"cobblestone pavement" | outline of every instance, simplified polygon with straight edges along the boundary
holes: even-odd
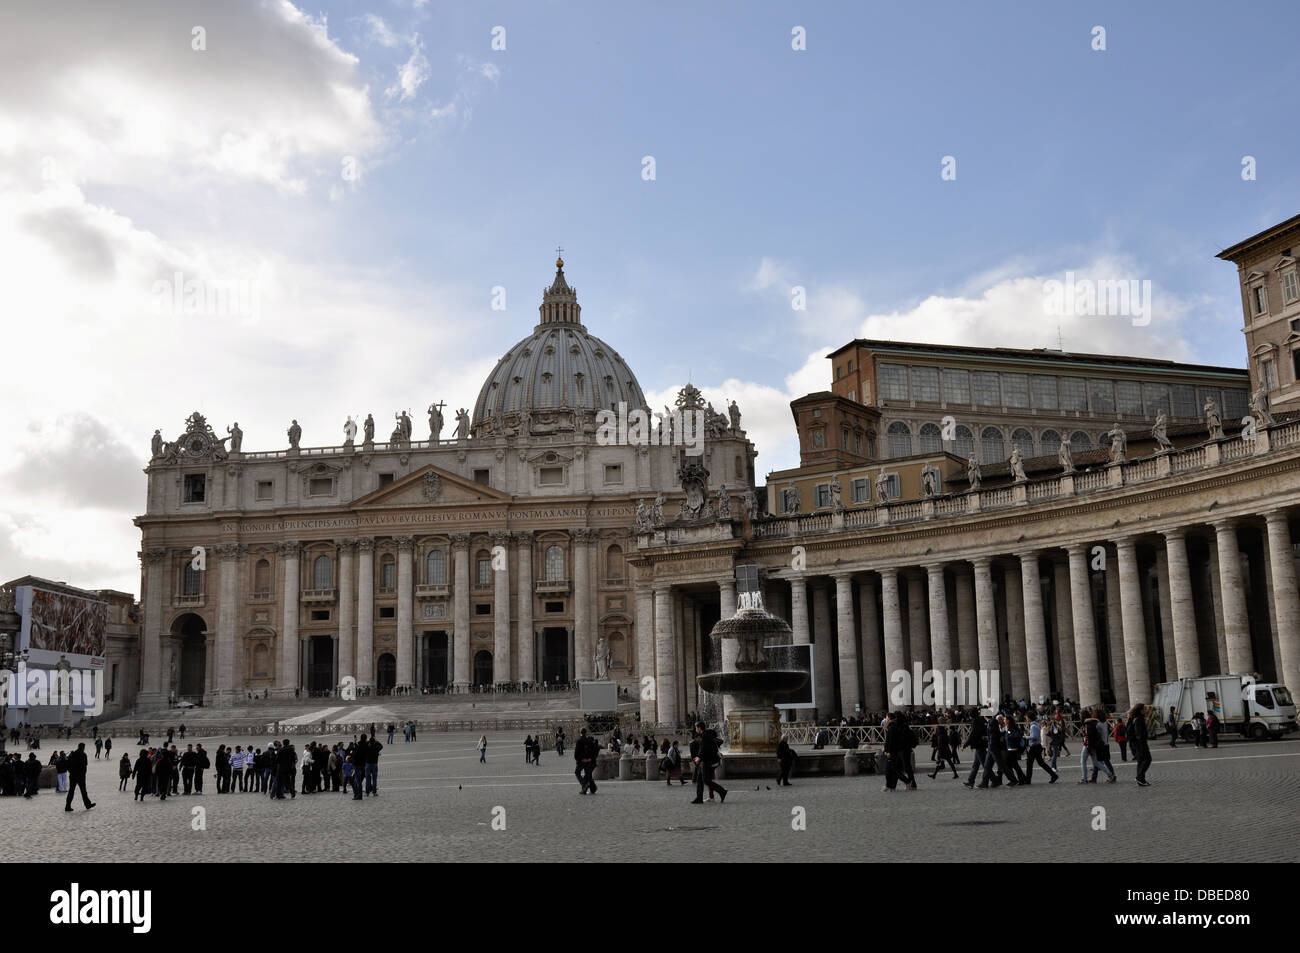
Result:
[[[380,796],[359,802],[338,792],[278,801],[251,794],[216,795],[212,771],[206,772],[205,795],[133,802],[131,792],[118,792],[119,740],[112,761],[91,759],[88,785],[96,809],[65,814],[62,795],[45,792],[33,800],[0,798],[0,819],[12,857],[43,861],[579,861],[660,861],[672,859],[759,861],[1289,861],[1300,861],[1300,739],[1264,743],[1228,742],[1213,750],[1155,747],[1150,788],[1136,787],[1132,762],[1118,764],[1119,784],[1078,785],[1077,753],[1055,786],[1037,771],[1031,788],[969,791],[950,775],[933,781],[918,772],[919,791],[883,794],[881,777],[798,778],[791,788],[778,788],[768,780],[731,779],[727,803],[689,804],[694,788],[644,782],[601,781],[596,796],[579,796],[571,757],[544,752],[540,766],[525,765],[521,739],[490,736],[487,764],[478,764],[474,734],[437,734],[406,744],[399,734],[380,759]],[[205,809],[206,830],[191,829],[195,807]],[[1105,830],[1093,830],[1095,807],[1105,808]],[[928,751],[918,748],[918,769],[929,770]],[[806,829],[795,830],[798,808],[806,819]],[[203,739],[210,753],[225,739]],[[506,829],[493,829],[494,812]]]

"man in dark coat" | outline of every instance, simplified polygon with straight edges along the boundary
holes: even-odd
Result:
[[[289,740],[285,739],[280,749],[277,761],[277,798],[282,800],[287,790],[292,799],[296,799],[295,780],[295,770],[298,758],[297,754]]]
[[[88,766],[88,760],[85,750],[85,743],[79,743],[77,750],[68,757],[68,766],[69,782],[65,810],[73,811],[72,803],[75,791],[80,790],[85,810],[92,809],[96,804],[89,799],[86,787],[86,774]]]
[[[1151,786],[1146,779],[1146,773],[1152,762],[1149,746],[1149,740],[1146,711],[1143,703],[1138,703],[1130,710],[1128,725],[1128,740],[1136,761],[1136,780],[1139,786]]]
[[[588,734],[587,730],[584,726],[580,731],[580,735],[574,747],[574,754],[576,766],[575,773],[580,783],[580,794],[596,793],[597,787],[592,776],[599,753],[599,743]]]
[[[966,787],[973,789],[977,776],[984,763],[987,754],[988,742],[987,723],[983,717],[976,715],[973,719],[970,733],[963,747],[973,749],[975,756],[967,780],[963,782]]]
[[[697,723],[696,730],[700,738],[700,743],[695,760],[698,764],[696,797],[691,803],[698,804],[703,803],[703,794],[706,786],[708,787],[710,800],[716,792],[720,801],[724,803],[728,790],[714,781],[714,772],[721,760],[719,748],[715,732],[711,729],[706,729],[703,723]]]
[[[195,767],[198,759],[192,744],[187,744],[187,750],[181,756],[180,760],[182,781],[185,795],[190,795],[192,792]]]
[[[29,753],[28,760],[22,763],[26,776],[24,798],[29,799],[37,794],[42,766],[34,753]]]
[[[172,761],[171,754],[164,745],[160,750],[154,766],[154,772],[156,780],[156,790],[161,800],[166,800],[171,787],[171,777],[174,765]]]
[[[789,745],[787,736],[782,735],[776,751],[776,755],[780,769],[778,779],[778,785],[791,786],[789,779],[790,773],[795,761],[796,755],[794,751]]]

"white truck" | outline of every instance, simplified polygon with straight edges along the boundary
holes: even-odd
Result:
[[[1167,725],[1172,708],[1181,740],[1191,740],[1193,730],[1190,722],[1197,711],[1207,716],[1212,710],[1221,722],[1221,732],[1238,734],[1258,740],[1268,737],[1277,738],[1288,732],[1297,730],[1297,710],[1289,690],[1283,684],[1258,682],[1253,676],[1223,675],[1189,678],[1157,684],[1153,706],[1161,725]]]

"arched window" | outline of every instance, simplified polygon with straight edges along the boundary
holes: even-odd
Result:
[[[616,631],[610,634],[608,641],[611,658],[611,665],[617,667],[623,667],[628,664],[627,647],[625,637],[621,631]]]
[[[253,647],[252,658],[252,678],[266,678],[271,675],[270,666],[270,655],[268,647],[265,643],[258,643]]]
[[[256,594],[265,595],[270,593],[270,574],[271,570],[269,561],[265,559],[260,559],[256,564],[254,571],[254,590]]]
[[[995,427],[985,427],[981,433],[981,464],[988,465],[998,463],[1006,459],[1006,455],[1003,435],[1001,430]]]
[[[963,425],[956,426],[954,445],[953,449],[956,454],[964,459],[971,459],[974,455],[974,439],[973,432],[967,427]]]
[[[1088,434],[1083,431],[1079,430],[1073,432],[1070,437],[1070,441],[1072,452],[1077,453],[1085,452],[1092,449],[1092,442]]]
[[[547,582],[560,582],[565,580],[565,560],[563,548],[558,545],[552,545],[545,551],[545,577]]]
[[[446,572],[445,555],[442,550],[432,550],[427,553],[426,560],[426,584],[433,585],[446,585]]]
[[[476,555],[476,586],[481,587],[486,587],[491,585],[492,581],[492,564],[490,552],[481,549]]]
[[[889,455],[892,458],[909,456],[912,452],[911,429],[903,422],[897,421],[888,425],[887,436]]]
[[[942,434],[940,428],[935,423],[924,423],[919,430],[919,449],[921,453],[936,453],[942,451]]]
[[[381,557],[380,570],[380,589],[395,589],[396,585],[396,567],[394,557],[390,554],[386,554]]]
[[[313,589],[330,589],[333,583],[332,568],[332,559],[327,555],[322,554],[313,561]]]
[[[1042,455],[1056,456],[1059,452],[1061,441],[1061,435],[1057,432],[1053,430],[1045,430],[1040,439]]]
[[[613,544],[606,552],[606,578],[611,581],[616,580],[621,580],[623,576],[623,567],[624,563],[622,547]]]
[[[192,597],[201,595],[201,571],[193,567],[192,560],[187,560],[184,566],[182,595]]]
[[[1022,428],[1018,428],[1013,431],[1011,439],[1012,446],[1020,449],[1022,456],[1026,458],[1034,456],[1033,436],[1029,430]]]

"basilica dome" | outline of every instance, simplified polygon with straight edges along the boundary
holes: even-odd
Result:
[[[646,407],[644,394],[630,368],[613,348],[587,331],[581,321],[576,289],[568,285],[563,272],[563,259],[557,259],[554,283],[544,290],[539,322],[531,334],[509,350],[486,379],[474,407],[470,431],[474,436],[550,433],[575,430],[590,425],[595,412],[605,408],[616,412],[621,401],[630,409]]]

